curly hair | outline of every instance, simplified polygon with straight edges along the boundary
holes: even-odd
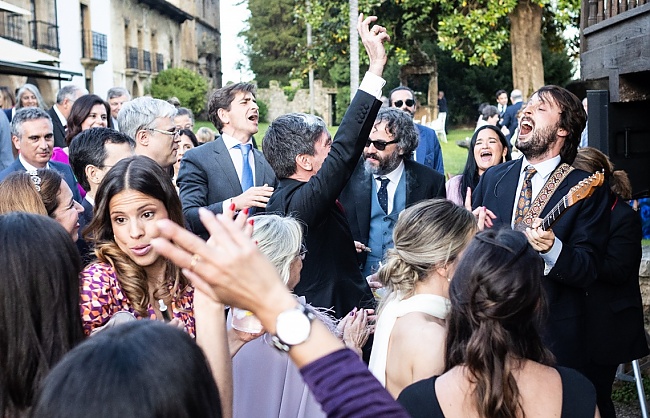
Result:
[[[110,264],[114,269],[118,280],[126,296],[138,314],[146,318],[149,302],[149,283],[146,271],[121,250],[115,241],[110,213],[110,200],[124,190],[134,190],[158,200],[163,203],[168,213],[169,219],[180,225],[184,225],[181,203],[169,176],[156,162],[145,156],[135,156],[120,161],[109,171],[99,187],[96,197],[96,206],[93,219],[84,231],[84,238],[95,243],[95,253],[99,261]],[[178,298],[188,290],[189,282],[176,265],[167,259],[166,264],[166,280],[152,292],[155,299]]]
[[[476,221],[471,212],[445,199],[429,199],[421,202],[410,207],[403,211],[398,220],[393,231],[394,248],[388,250],[385,265],[378,271],[378,279],[384,285],[388,292],[382,300],[381,310],[387,301],[393,299],[398,292],[405,297],[413,295],[416,283],[426,278],[432,268],[441,267],[454,262],[465,247],[477,229]]]
[[[463,364],[468,370],[475,388],[473,393],[479,416],[513,418],[521,416],[522,408],[519,391],[514,374],[521,360],[529,359],[546,365],[553,364],[553,355],[543,345],[539,332],[542,320],[544,297],[542,285],[543,261],[528,243],[525,235],[507,228],[497,230],[486,230],[478,233],[467,248],[455,271],[449,290],[451,305],[446,343],[445,372]]]

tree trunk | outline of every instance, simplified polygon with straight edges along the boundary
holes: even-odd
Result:
[[[510,16],[511,31],[510,31],[513,83],[514,88],[521,90],[525,99],[529,98],[532,93],[544,85],[544,73],[541,48],[541,39],[542,9],[539,5],[529,0],[520,0]]]

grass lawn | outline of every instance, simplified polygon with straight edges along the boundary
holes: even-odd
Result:
[[[441,142],[441,145],[446,173],[452,176],[458,174],[463,171],[467,156],[467,149],[456,146],[456,140],[464,139],[467,137],[471,137],[473,133],[473,129],[457,129],[450,130],[447,136],[449,142],[445,143]],[[269,123],[259,123],[259,131],[255,136],[260,142],[269,126]],[[197,121],[195,125],[195,131],[205,126],[216,131],[213,125],[208,121]],[[333,136],[338,127],[329,127],[328,129]]]

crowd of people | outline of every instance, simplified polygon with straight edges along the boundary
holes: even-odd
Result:
[[[403,86],[391,91],[383,108],[381,99],[389,33],[372,18],[360,15],[357,26],[370,65],[333,139],[321,117],[302,113],[283,114],[270,124],[259,151],[253,137],[258,131],[259,113],[254,85],[240,82],[214,91],[208,102],[208,116],[220,134],[201,128],[194,134],[194,115],[174,99],[131,98],[126,88],[111,88],[106,100],[74,85],[63,87],[48,110],[36,86],[27,83],[18,90],[15,105],[3,112],[12,142],[0,146],[0,402],[0,417],[162,416],[191,417],[616,417],[610,395],[617,365],[648,355],[637,274],[641,256],[640,219],[627,202],[631,197],[630,181],[599,150],[579,146],[587,115],[577,97],[560,86],[543,86],[524,103],[521,92],[497,93],[498,106],[486,106],[472,138],[464,171],[445,182],[442,152],[434,130],[412,122],[418,105],[413,91]],[[563,197],[591,184],[591,174],[600,170],[607,181],[589,197],[562,207]],[[523,156],[512,159],[513,145]]]

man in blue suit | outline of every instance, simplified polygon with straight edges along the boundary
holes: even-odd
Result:
[[[20,153],[18,157],[11,165],[0,172],[0,182],[12,172],[21,171],[29,171],[44,168],[53,169],[60,173],[70,188],[76,201],[81,203],[81,198],[77,186],[77,182],[70,167],[61,163],[50,161],[54,144],[53,125],[49,114],[40,108],[31,107],[18,110],[11,122],[11,132],[13,144]]]
[[[414,153],[414,160],[444,175],[444,166],[442,152],[435,130],[419,124],[415,124],[419,134],[419,144]],[[405,86],[400,86],[391,91],[389,97],[389,106],[399,108],[408,113],[413,117],[415,115],[417,104],[413,90]]]

